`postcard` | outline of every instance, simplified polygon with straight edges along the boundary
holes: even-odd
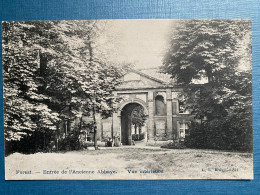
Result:
[[[253,178],[252,88],[252,38],[251,20],[239,19],[126,19],[122,20],[78,20],[44,21],[2,21],[3,86],[4,92],[5,180],[131,180],[214,179],[249,180]]]

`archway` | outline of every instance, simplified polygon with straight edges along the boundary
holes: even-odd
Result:
[[[124,145],[132,145],[132,140],[139,141],[146,139],[147,134],[146,125],[147,114],[147,110],[144,106],[140,104],[135,102],[130,102],[132,103],[125,104],[123,108],[121,110],[121,143]]]

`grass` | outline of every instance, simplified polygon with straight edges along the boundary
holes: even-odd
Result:
[[[24,179],[28,180],[33,179],[253,179],[253,155],[250,153],[228,152],[218,151],[214,150],[178,149],[145,148],[137,148],[133,147],[129,148],[119,147],[121,148],[107,148],[103,150],[91,151],[93,150],[73,151],[62,153],[39,153],[28,155],[17,153],[12,154],[5,158],[6,174],[6,178],[15,180]],[[96,174],[60,174],[56,175],[50,174],[43,174],[43,170],[57,170],[61,172],[63,170],[93,170]],[[16,170],[29,170],[33,173],[29,175],[16,174]],[[116,174],[98,174],[98,170],[116,171]],[[164,173],[139,173],[144,170],[149,171],[159,170]],[[128,170],[135,171],[137,173],[129,173]]]

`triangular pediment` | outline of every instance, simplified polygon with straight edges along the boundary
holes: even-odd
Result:
[[[132,71],[128,71],[121,79],[121,84],[116,88],[119,89],[136,89],[151,88],[163,86],[166,84],[164,82],[156,78],[154,78],[150,76],[140,72],[139,71],[131,70]]]

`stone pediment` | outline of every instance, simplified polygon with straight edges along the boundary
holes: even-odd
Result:
[[[135,70],[128,71],[121,79],[121,83],[118,87],[117,85],[117,89],[139,89],[150,88],[154,88],[158,87],[163,86],[166,84],[164,81],[158,79],[151,76]]]

